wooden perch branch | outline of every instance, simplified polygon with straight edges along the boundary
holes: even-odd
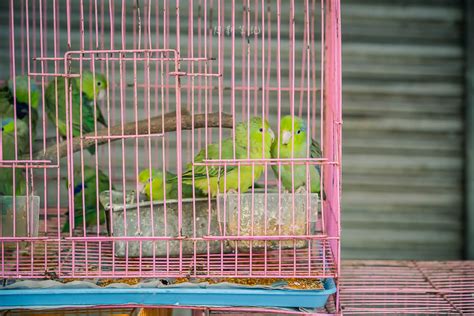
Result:
[[[97,131],[97,135],[93,132],[83,135],[82,144],[84,149],[95,144],[101,145],[106,143],[110,140],[112,142],[122,138],[117,138],[85,139],[85,137],[104,136],[142,135],[163,133],[164,132],[172,132],[176,131],[176,112],[164,113],[164,125],[162,115],[150,118],[150,129],[148,123],[148,119],[135,122],[125,123],[122,133],[122,126],[116,125],[110,128],[110,134],[108,129],[104,128]],[[219,125],[219,113],[209,113],[207,116],[207,125],[205,114],[198,114],[194,115],[194,128],[215,127],[232,128],[232,115],[221,112],[222,123]],[[46,150],[36,154],[34,159],[43,160],[50,160],[54,163],[57,163],[58,153],[60,158],[67,156],[67,144],[64,140],[64,142],[47,147]],[[181,120],[181,124],[182,130],[188,130],[192,129],[192,115],[188,112],[182,109]],[[74,137],[72,141],[73,152],[79,151],[81,147],[81,137]]]

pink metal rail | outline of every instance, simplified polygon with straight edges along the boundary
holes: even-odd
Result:
[[[22,223],[17,216],[19,205],[13,192],[13,218],[2,218],[3,232],[12,225],[13,234],[0,233],[0,278],[42,278],[50,276],[62,278],[133,277],[197,277],[340,278],[341,92],[341,40],[339,0],[271,1],[265,0],[115,1],[93,0],[70,1],[46,0],[10,0],[9,12],[10,40],[10,78],[28,74],[28,85],[37,84],[41,95],[35,139],[29,134],[27,150],[20,154],[17,123],[13,134],[15,155],[11,160],[0,146],[0,173],[18,169],[26,181],[26,195],[40,196],[40,208],[37,220],[27,201],[27,234],[18,233]],[[182,174],[187,162],[207,170],[213,167],[229,168],[264,167],[261,178],[253,178],[263,189],[259,192],[252,186],[249,191],[252,203],[262,194],[265,198],[263,213],[266,219],[271,210],[266,198],[272,192],[279,195],[278,233],[270,233],[265,220],[265,228],[239,223],[236,231],[231,231],[226,220],[219,222],[218,234],[212,224],[214,201],[211,197],[204,198],[205,212],[199,212],[199,200],[184,201]],[[224,158],[221,150],[224,138],[232,138],[235,150],[235,126],[255,116],[268,120],[277,136],[283,115],[302,118],[308,127],[307,142],[312,138],[321,144],[322,158],[251,158],[249,149],[246,159]],[[140,203],[136,208],[136,226],[130,227],[128,205],[117,222],[115,212],[108,210],[109,232],[100,217],[99,171],[108,176],[107,189],[122,193],[122,205],[131,190],[139,192],[138,174],[142,169],[153,169],[176,173],[177,197],[175,202],[165,195],[158,213],[150,203],[151,212],[145,217],[146,208]],[[296,195],[289,208],[281,208],[281,199],[285,191],[279,178],[273,175],[272,166],[283,167],[306,166],[306,179],[310,177],[309,169],[319,166],[325,197],[312,206],[309,186],[303,192],[306,205],[302,230],[281,231],[285,225],[296,225]],[[87,70],[96,78],[102,73],[108,83],[103,98],[98,98],[93,87],[94,119],[102,112],[108,127],[95,123],[91,133],[83,132],[85,99],[74,100],[73,82],[81,95],[88,85],[84,77]],[[96,217],[91,223],[77,222],[78,215],[87,216],[85,186],[78,195],[77,183],[86,181],[86,168],[95,169],[95,205],[91,213]],[[49,85],[62,82],[69,88],[59,93],[53,90],[57,110],[48,114],[46,93]],[[193,156],[213,143],[220,149],[217,158],[195,162]],[[63,118],[58,110],[60,99],[64,99],[64,131],[53,122]],[[203,217],[207,233],[199,234],[197,224]],[[191,234],[183,232],[189,216],[193,222]],[[147,222],[153,227],[150,234],[143,234],[141,226]],[[165,246],[165,254],[155,254],[155,245]],[[183,246],[189,242],[194,244],[194,251],[185,252]],[[138,254],[130,255],[131,245],[138,245]],[[118,255],[117,248],[125,244],[125,255]],[[151,255],[143,252],[150,243],[154,249]],[[18,119],[16,98],[13,105],[14,119]],[[6,143],[6,134],[0,133],[0,145]],[[88,144],[92,144],[96,154],[88,154]],[[224,248],[224,242],[236,246],[230,251]],[[242,251],[238,245],[251,245],[250,250]],[[239,219],[244,211],[240,203],[237,209]],[[177,203],[176,219],[173,214],[172,203]],[[283,222],[284,214],[290,214],[291,221]],[[125,233],[117,232],[120,225],[125,226]],[[31,131],[34,123],[29,118],[28,126]],[[192,213],[185,213],[190,202]],[[16,187],[16,172],[11,185]],[[221,214],[227,214],[225,202]],[[264,245],[257,249],[252,248],[253,244]],[[221,244],[218,252],[211,247]],[[79,125],[80,135],[73,134]],[[72,109],[80,107],[79,115]],[[339,306],[339,295],[334,300]]]

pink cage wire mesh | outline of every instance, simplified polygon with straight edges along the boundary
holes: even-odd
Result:
[[[3,201],[0,240],[1,278],[187,277],[316,278],[338,278],[340,273],[341,91],[341,65],[340,4],[338,0],[272,1],[201,0],[179,1],[104,1],[12,0],[4,5],[8,11],[10,70],[2,79],[15,78],[9,88],[12,95],[13,131],[9,134],[5,120],[0,138],[0,170],[6,177],[13,199]],[[304,156],[285,158],[271,155],[264,138],[247,140],[243,155],[237,156],[236,127],[255,116],[271,122],[278,140],[282,137],[280,120],[287,115],[301,119],[307,127]],[[209,189],[215,171],[225,188],[229,170],[237,170],[237,184],[251,181],[249,188],[222,190],[215,196],[186,191],[185,175],[188,162],[193,167],[192,178],[195,182],[197,170],[202,170]],[[153,202],[143,200],[141,192],[152,176],[143,183],[138,179],[142,170],[156,170],[164,182],[176,181],[176,193],[165,192]],[[303,166],[306,185],[296,190],[294,177],[290,188],[285,188],[281,180],[281,171],[286,166],[293,170]],[[320,171],[318,180],[325,193],[315,200],[310,184],[316,166]],[[23,88],[19,75],[27,75],[27,115],[23,117],[25,106],[16,92]],[[322,151],[321,157],[310,156],[310,139],[318,140]],[[226,138],[233,145],[230,157],[224,153]],[[21,120],[30,131],[22,142]],[[39,94],[39,107],[33,106],[36,90]],[[291,127],[291,138],[301,131]],[[194,158],[202,150],[205,159]],[[272,167],[280,171],[275,177]],[[260,121],[266,133],[270,130]],[[13,148],[6,148],[12,139]]]
[[[341,303],[343,313],[349,315],[389,314],[430,315],[474,315],[474,298],[472,294],[474,289],[474,265],[472,261],[455,261],[439,262],[427,261],[423,262],[409,261],[345,261],[342,267],[341,280]]]

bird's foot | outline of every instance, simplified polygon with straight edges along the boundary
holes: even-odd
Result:
[[[305,194],[307,191],[306,186],[302,186],[298,188],[295,192],[295,193],[300,194]]]

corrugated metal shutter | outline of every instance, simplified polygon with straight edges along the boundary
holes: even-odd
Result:
[[[375,1],[345,0],[342,7],[343,45],[344,166],[343,171],[343,258],[386,258],[449,259],[460,258],[462,254],[463,170],[463,45],[462,34],[463,22],[462,1],[405,1]]]
[[[343,202],[343,258],[388,258],[445,259],[460,258],[462,250],[463,168],[463,66],[462,27],[463,17],[462,0],[344,0],[342,6],[343,38],[344,137]],[[2,79],[7,77],[9,66],[8,41],[1,41],[0,46],[0,67]],[[8,39],[8,2],[0,4],[0,34]],[[282,45],[282,59],[288,59],[288,45]],[[302,47],[302,32],[297,32],[297,49]],[[288,25],[288,14],[282,16],[283,32]],[[66,49],[65,32],[62,32],[61,53]],[[78,48],[78,32],[72,34],[73,45]],[[182,54],[187,52],[187,39],[182,38]],[[74,13],[72,25],[79,26],[79,15]],[[56,189],[50,189],[48,198],[54,202]],[[115,47],[120,47],[120,34],[116,33]],[[225,61],[225,73],[229,76],[230,62]],[[133,47],[132,38],[127,36],[127,48]],[[182,20],[182,31],[186,34],[187,22]],[[132,3],[127,3],[127,12],[131,14]],[[288,3],[283,2],[284,12],[288,12]],[[61,13],[65,9],[64,3],[59,1]],[[61,14],[61,25],[65,25],[65,15]],[[51,44],[53,34],[51,30],[47,34]],[[269,101],[275,102],[276,95],[272,94]],[[182,1],[182,13],[188,11]],[[127,150],[133,162],[133,150]],[[276,117],[270,117],[271,122],[276,125]],[[79,8],[79,2],[73,2],[74,7]],[[60,199],[65,203],[68,197],[64,196]],[[301,66],[296,62],[297,74]],[[126,24],[129,32],[133,26]],[[296,12],[303,12],[302,8],[297,8]],[[52,182],[48,184],[53,188],[56,184]],[[297,0],[296,6],[303,6]],[[223,93],[227,99],[228,90]],[[132,100],[133,92],[127,98]],[[236,76],[240,79],[240,69]],[[50,56],[52,47],[48,47]]]

